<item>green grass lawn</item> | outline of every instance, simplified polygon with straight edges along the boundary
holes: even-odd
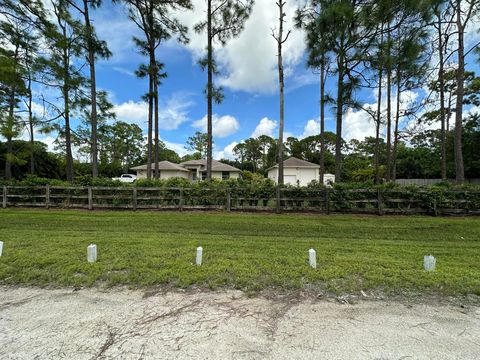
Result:
[[[268,289],[323,289],[337,293],[346,293],[373,289],[393,293],[408,291],[423,291],[436,294],[480,294],[480,218],[391,217],[282,215],[216,213],[168,212],[60,211],[8,209],[0,211],[0,240],[4,241],[4,251],[0,261],[0,283],[47,286],[96,285],[96,284],[141,286],[162,285],[184,287],[195,285],[213,288],[227,287],[253,291]],[[437,257],[437,272],[429,273],[423,272],[423,257],[427,253]],[[86,260],[86,248],[91,242],[98,245],[98,262],[90,265]],[[204,264],[200,267],[193,265],[196,247],[200,245],[204,247]],[[313,247],[317,252],[317,269],[309,269],[307,250]]]

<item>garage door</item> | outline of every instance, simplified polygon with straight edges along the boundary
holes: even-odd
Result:
[[[296,175],[284,175],[284,183],[287,184],[295,185],[297,184]]]

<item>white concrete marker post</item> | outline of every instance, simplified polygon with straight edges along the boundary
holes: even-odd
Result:
[[[87,260],[89,263],[93,263],[96,262],[97,258],[97,249],[96,245],[92,244],[90,244],[87,248]]]
[[[314,249],[310,249],[308,252],[309,256],[309,265],[313,268],[317,268],[316,257],[316,251]]]
[[[425,255],[424,258],[424,270],[427,271],[435,271],[436,260],[434,256],[430,255]]]
[[[203,249],[201,246],[198,246],[196,252],[196,264],[197,266],[201,266],[202,265]]]
[[[0,257],[2,256],[3,248],[3,244],[4,244],[1,240],[0,243]]]

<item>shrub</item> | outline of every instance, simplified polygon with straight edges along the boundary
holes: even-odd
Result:
[[[90,175],[82,175],[84,176],[79,176],[74,179],[74,185],[87,186],[112,187],[117,187],[121,186],[128,185],[128,184],[120,182],[119,180],[112,180],[111,178],[99,177],[95,178]]]

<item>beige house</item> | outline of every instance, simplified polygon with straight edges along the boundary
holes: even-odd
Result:
[[[236,179],[240,177],[241,170],[230,165],[214,160],[212,160],[212,179],[216,179],[225,180],[231,178]],[[180,163],[180,166],[182,166],[190,171],[189,178],[193,181],[206,178],[206,159],[199,160],[192,160]]]
[[[166,179],[176,177],[185,178],[194,181],[206,178],[206,159],[201,160],[193,160],[184,162],[177,164],[167,161],[158,162],[160,175],[160,179]],[[240,176],[241,170],[227,164],[222,163],[218,161],[212,160],[212,178],[224,180],[225,179],[232,178],[236,179]],[[143,179],[147,178],[147,164],[131,168],[137,173],[137,179]],[[154,164],[152,164],[152,173],[154,169]]]
[[[316,164],[303,160],[294,157],[290,157],[283,162],[284,168],[284,184],[305,186],[314,180],[319,181],[319,176],[320,166]],[[268,178],[272,180],[276,183],[278,183],[278,164],[268,169]],[[325,181],[326,181],[331,179],[330,174],[324,174]]]
[[[189,171],[183,167],[178,164],[173,163],[168,161],[159,161],[158,166],[160,175],[160,179],[166,179],[176,177],[189,178]],[[147,179],[147,164],[138,166],[132,168],[132,170],[136,171],[137,175],[137,179]],[[152,175],[155,166],[152,162],[151,169],[152,167]]]

